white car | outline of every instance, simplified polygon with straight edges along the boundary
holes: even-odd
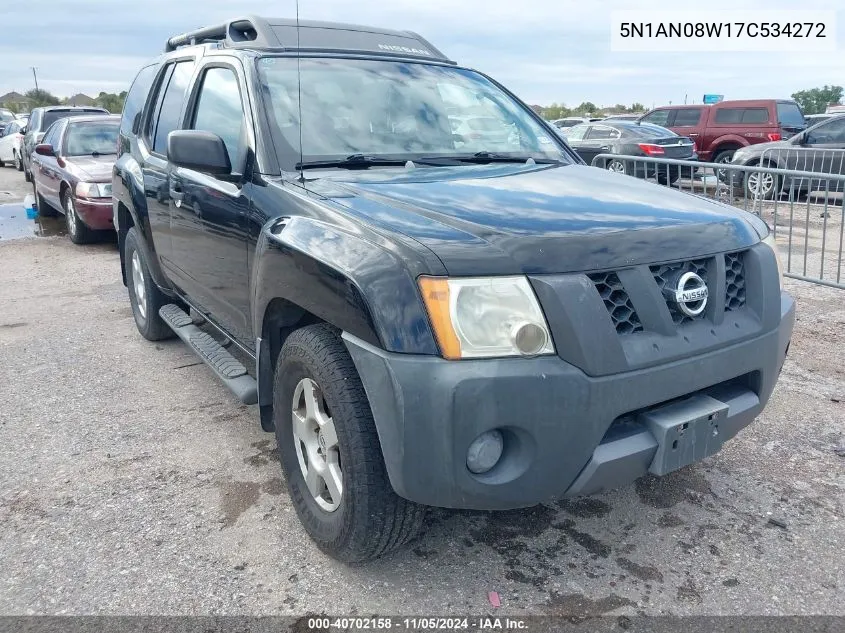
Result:
[[[5,164],[13,164],[19,171],[23,171],[23,164],[21,152],[23,137],[21,130],[27,125],[25,120],[16,119],[7,124],[4,131],[0,135],[0,168]]]

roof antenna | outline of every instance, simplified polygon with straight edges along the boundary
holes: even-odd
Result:
[[[296,23],[297,45],[297,73],[298,95],[297,104],[298,102],[299,134],[299,142],[300,160],[299,164],[300,170],[300,181],[304,183],[303,160],[304,162],[302,138],[303,140],[302,127],[303,123],[301,97],[302,97],[301,84],[301,68],[300,63],[301,57],[300,34],[299,0],[296,0]]]

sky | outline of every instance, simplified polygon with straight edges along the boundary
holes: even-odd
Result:
[[[588,100],[600,106],[638,102],[647,106],[700,101],[705,93],[723,94],[726,99],[788,97],[794,92],[827,84],[845,85],[845,7],[840,0],[707,0],[707,11],[717,20],[723,10],[739,8],[758,12],[762,21],[774,9],[838,9],[837,53],[677,52],[673,53],[619,52],[610,51],[611,11],[637,9],[648,13],[683,6],[671,0],[407,0],[299,0],[299,18],[339,21],[417,31],[461,65],[479,69],[500,81],[528,103],[546,105],[556,101],[572,107]],[[139,67],[162,51],[168,36],[245,14],[295,18],[295,0],[67,0],[0,0],[0,23],[5,25],[0,43],[0,95],[12,90],[22,93],[34,87],[31,66],[36,66],[39,86],[63,97],[82,92],[95,97],[100,91],[115,92],[128,89]]]

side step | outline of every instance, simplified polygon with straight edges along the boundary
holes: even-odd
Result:
[[[160,308],[159,315],[168,325],[217,375],[226,386],[245,404],[257,404],[257,381],[247,373],[246,368],[217,341],[211,336],[194,325],[192,318],[175,304],[169,304]]]

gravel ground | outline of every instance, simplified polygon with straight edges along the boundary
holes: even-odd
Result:
[[[845,614],[845,564],[845,368],[845,302],[841,291],[787,281],[800,309],[791,353],[772,401],[762,416],[716,456],[661,479],[645,479],[613,493],[505,513],[431,511],[424,535],[401,551],[373,563],[349,568],[326,558],[305,537],[289,501],[271,436],[261,432],[255,410],[239,404],[180,342],[148,343],[135,330],[113,242],[76,248],[64,237],[36,237],[0,242],[0,443],[0,614],[441,614],[492,612],[487,592],[497,590],[503,603],[497,614]],[[10,169],[1,169],[0,191],[12,189],[22,177]]]

